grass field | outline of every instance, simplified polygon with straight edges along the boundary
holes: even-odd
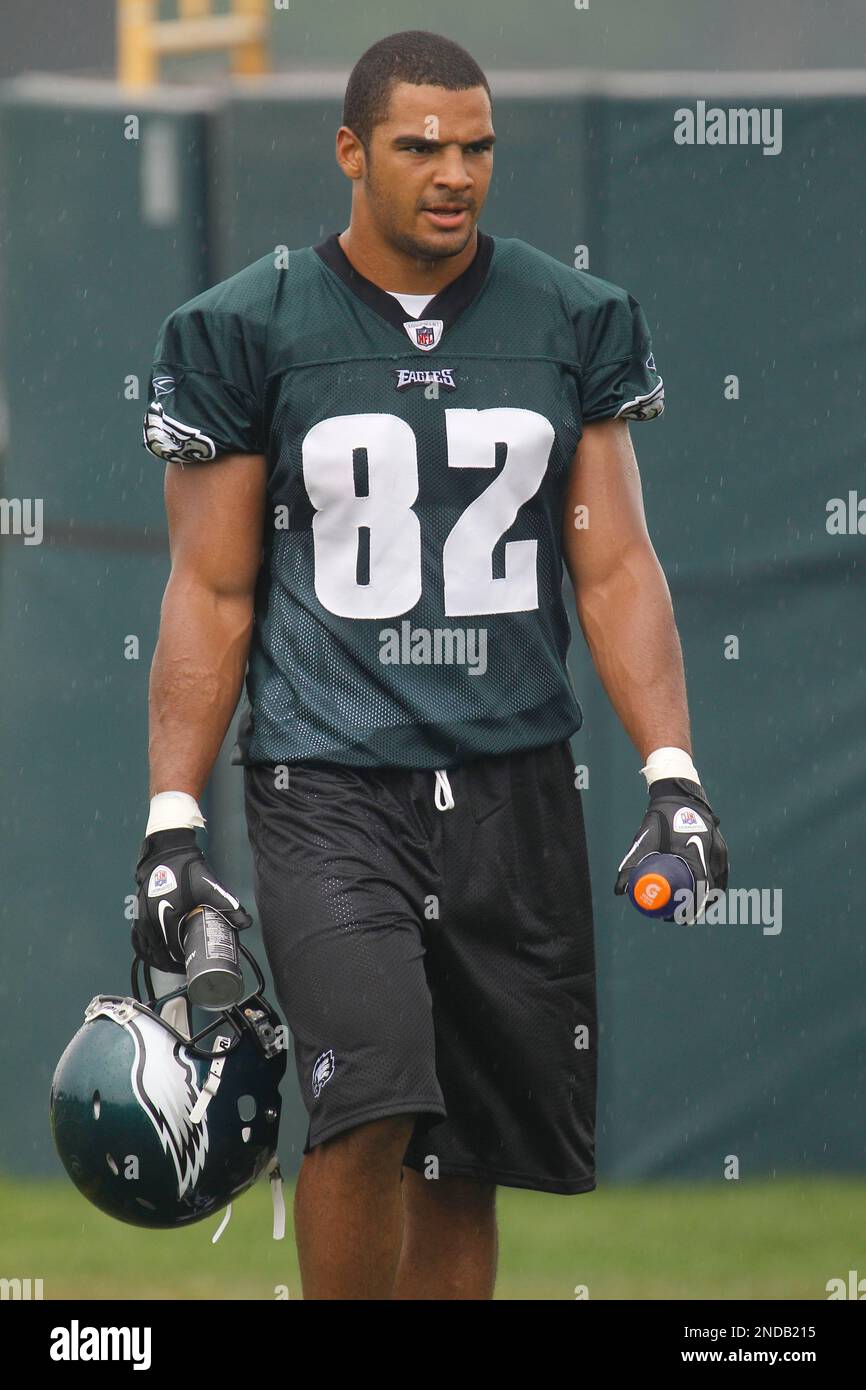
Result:
[[[499,1199],[501,1250],[497,1298],[508,1300],[571,1300],[577,1285],[588,1285],[590,1299],[826,1299],[826,1281],[855,1269],[866,1276],[866,1183],[856,1180],[793,1179],[774,1182],[617,1187],[569,1198],[501,1189]],[[89,1206],[68,1183],[0,1182],[0,1277],[42,1278],[45,1299],[273,1299],[277,1285],[287,1286],[292,1300],[301,1296],[291,1228],[283,1242],[272,1241],[270,1196],[265,1182],[239,1200],[219,1244],[210,1244],[217,1219],[178,1232],[146,1232],[112,1221]],[[291,1215],[291,1191],[285,1191]]]

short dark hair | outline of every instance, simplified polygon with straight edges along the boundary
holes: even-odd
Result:
[[[368,48],[353,67],[345,92],[342,123],[350,128],[368,151],[374,127],[387,118],[392,86],[399,82],[421,85],[435,85],[451,90],[463,90],[482,85],[490,97],[489,84],[481,68],[466,50],[454,41],[428,31],[410,30],[388,36]]]

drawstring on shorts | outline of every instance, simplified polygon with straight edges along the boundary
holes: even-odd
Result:
[[[454,809],[455,803],[447,772],[443,770],[435,770],[435,787],[434,800],[437,810],[444,811]]]

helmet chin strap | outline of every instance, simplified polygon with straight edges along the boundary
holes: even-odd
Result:
[[[226,1228],[230,1220],[232,1212],[232,1204],[230,1201],[226,1208],[225,1213],[216,1232],[212,1238],[212,1244],[216,1244]]]
[[[191,1124],[200,1124],[212,1099],[219,1087],[226,1060],[225,1053],[221,1056],[214,1056],[210,1066],[210,1070],[189,1117]],[[228,1042],[227,1039],[218,1038],[217,1043]]]
[[[269,1167],[268,1172],[271,1189],[274,1216],[273,1235],[273,1240],[282,1240],[285,1235],[286,1216],[283,1189],[283,1182],[278,1160],[276,1154]]]
[[[283,1181],[277,1157],[275,1155],[267,1170],[271,1189],[274,1219],[273,1226],[273,1239],[282,1240],[285,1235],[286,1214],[283,1190]],[[232,1212],[232,1203],[229,1203],[222,1219],[216,1231],[212,1237],[212,1244],[216,1244],[224,1232],[230,1220]]]

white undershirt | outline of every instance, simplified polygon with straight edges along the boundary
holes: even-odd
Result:
[[[387,292],[399,302],[405,311],[415,319],[419,319],[428,303],[433,299],[436,295],[419,295],[403,294],[396,292]]]

